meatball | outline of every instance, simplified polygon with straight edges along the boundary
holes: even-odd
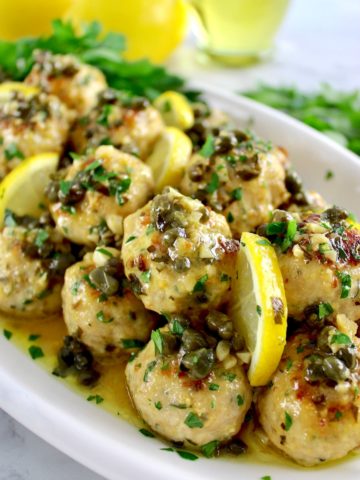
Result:
[[[18,91],[12,91],[7,99],[0,102],[0,126],[1,134],[0,155],[0,179],[2,178],[21,162],[24,158],[44,152],[55,152],[62,153],[63,147],[67,140],[68,133],[74,116],[57,97],[48,95],[44,93],[35,93],[28,95]]]
[[[289,341],[285,349],[281,363],[269,386],[258,396],[257,405],[260,423],[271,441],[276,447],[300,464],[310,466],[343,457],[360,444],[360,425],[358,414],[360,405],[359,386],[359,350],[352,342],[359,344],[358,339],[339,331],[334,327],[325,327],[325,332],[321,332],[316,341],[316,336],[307,334],[298,334]],[[347,345],[340,345],[343,341]]]
[[[87,149],[96,147],[105,143],[109,143],[122,150],[140,157],[144,160],[149,154],[154,144],[163,128],[163,124],[159,112],[151,106],[145,98],[122,99],[119,92],[109,89],[103,92],[99,97],[99,101],[89,114],[79,119],[76,123],[71,135],[71,141],[74,151],[81,153],[85,152]]]
[[[327,314],[332,317],[339,313],[347,315],[350,320],[360,320],[360,232],[345,220],[347,213],[343,212],[343,218],[333,218],[334,212],[342,210],[333,207],[326,210],[321,214],[291,215],[285,212],[276,212],[272,223],[261,229],[269,234],[269,238],[275,243],[280,267],[283,276],[289,315],[299,320],[303,320],[312,315],[318,313],[319,305],[326,306]],[[294,228],[292,241],[287,235],[289,224]]]
[[[5,225],[0,234],[0,310],[12,315],[25,316],[44,316],[55,313],[61,310],[61,290],[64,271],[70,264],[75,262],[75,258],[71,253],[69,244],[62,239],[58,232],[48,225],[27,217],[18,217],[8,214],[5,220]]]
[[[40,87],[43,91],[57,96],[70,108],[74,110],[80,115],[84,115],[88,112],[96,105],[98,94],[107,87],[106,80],[102,72],[98,69],[89,65],[80,63],[76,58],[70,55],[55,55],[49,52],[38,51],[35,55],[35,64],[25,80],[27,84]]]
[[[99,243],[107,244],[118,242],[122,234],[122,219],[144,205],[153,193],[153,179],[151,169],[135,157],[120,151],[110,146],[103,146],[98,148],[92,154],[76,159],[65,172],[64,178],[50,183],[47,190],[47,195],[50,202],[50,210],[58,227],[68,239],[76,243],[95,247]]]
[[[153,430],[169,440],[177,442],[184,442],[185,446],[197,449],[211,441],[223,442],[232,438],[240,429],[251,402],[252,392],[242,367],[236,364],[229,369],[225,368],[222,362],[217,362],[204,379],[194,378],[181,367],[181,354],[164,352],[155,354],[155,341],[150,341],[146,347],[141,351],[133,361],[127,364],[126,371],[127,384],[134,403],[141,416]],[[169,335],[163,330],[155,332],[160,336]]]
[[[239,246],[236,240],[231,239],[231,234],[225,218],[204,207],[200,202],[184,196],[172,188],[166,188],[162,194],[157,196],[143,208],[126,218],[124,222],[124,235],[122,251],[126,275],[130,281],[134,291],[141,299],[146,307],[160,313],[192,311],[196,312],[202,309],[215,308],[226,300],[230,287],[230,282],[234,267],[234,257]]]
[[[252,231],[259,225],[267,221],[272,210],[287,200],[289,195],[285,187],[285,171],[286,157],[282,149],[270,147],[263,142],[253,139],[242,132],[234,131],[221,131],[217,137],[209,135],[201,150],[193,155],[187,168],[180,188],[181,192],[199,200],[225,216],[235,237],[239,239],[242,231]]]
[[[64,286],[62,292],[64,318],[69,334],[75,337],[88,347],[94,355],[101,357],[120,354],[141,346],[149,339],[151,330],[155,327],[155,315],[145,310],[144,306],[127,287],[120,258],[120,252],[113,248],[99,248],[93,253],[88,253],[82,261],[72,266],[66,271]]]

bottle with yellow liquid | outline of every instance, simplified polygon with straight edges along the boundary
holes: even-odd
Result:
[[[199,38],[202,50],[217,60],[234,65],[248,63],[260,58],[271,50],[274,38],[284,16],[289,2],[288,0],[190,0],[198,17],[200,29]]]

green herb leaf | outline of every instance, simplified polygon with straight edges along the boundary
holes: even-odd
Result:
[[[193,293],[199,292],[203,292],[205,289],[205,285],[208,280],[208,274],[205,274],[196,282],[193,288]]]
[[[318,309],[318,313],[319,319],[321,319],[325,318],[334,312],[334,310],[330,303],[320,303]]]
[[[156,360],[150,361],[146,368],[144,374],[143,380],[144,382],[148,382],[149,375],[152,370],[153,370],[156,365]]]
[[[213,135],[208,135],[202,147],[199,151],[198,154],[206,158],[211,156],[215,151],[215,139]]]
[[[49,237],[49,235],[47,231],[43,229],[39,229],[38,231],[34,242],[37,247],[42,247],[46,241]]]
[[[60,190],[64,195],[68,195],[69,192],[72,186],[72,182],[70,181],[61,180],[60,183]]]
[[[230,212],[228,212],[227,217],[226,216],[228,223],[232,223],[235,219],[232,213]]]
[[[212,391],[218,391],[220,387],[218,384],[212,383],[210,384],[209,385],[209,390]]]
[[[341,285],[341,291],[340,298],[343,299],[348,297],[350,292],[352,283],[350,274],[343,272],[337,271],[336,274],[339,279],[340,279]]]
[[[96,315],[97,320],[105,324],[113,322],[114,318],[112,317],[107,318],[102,310],[101,310],[97,312]]]
[[[10,330],[4,329],[3,328],[3,333],[4,337],[8,340],[10,340],[13,335],[13,334]]]
[[[149,270],[147,271],[141,272],[140,277],[143,283],[150,283],[151,277],[151,271]]]
[[[144,428],[140,428],[142,429],[139,429],[139,432],[143,435],[150,438],[154,438],[155,436],[152,432]]]
[[[217,453],[220,443],[218,440],[213,440],[204,445],[201,446],[201,451],[206,458],[210,458],[214,456]]]
[[[202,428],[204,425],[203,421],[200,418],[197,414],[193,412],[189,412],[189,413],[185,419],[184,423],[190,428],[192,429],[195,428]]]
[[[184,331],[184,327],[182,325],[179,321],[175,319],[175,320],[172,321],[170,327],[171,333],[173,333],[175,335],[182,335]]]
[[[241,200],[242,198],[242,190],[241,188],[238,188],[234,189],[231,193],[231,195],[232,199],[237,200]]]
[[[239,393],[236,398],[237,400],[237,404],[238,406],[242,406],[244,403],[244,399]]]
[[[287,412],[285,410],[285,431],[289,431],[293,423],[293,421],[291,415]]]
[[[30,341],[31,342],[36,340],[42,336],[38,334],[30,334],[28,337],[28,341]]]
[[[219,184],[220,182],[219,177],[217,173],[213,172],[211,175],[210,181],[206,188],[205,188],[208,193],[212,194],[219,188]]]
[[[5,159],[9,161],[15,158],[18,158],[22,160],[25,158],[24,154],[20,151],[15,143],[10,143],[4,150]]]
[[[137,238],[136,236],[132,235],[133,236],[129,236],[126,241],[125,244],[126,242],[126,244],[131,242]]]
[[[101,396],[97,394],[93,395],[90,395],[87,397],[87,401],[93,401],[97,404],[99,404],[103,402],[104,400],[105,399]]]
[[[100,247],[96,248],[96,251],[102,253],[102,254],[107,256],[111,258],[113,257],[113,254],[108,250],[104,248],[98,248]]]
[[[30,355],[33,360],[44,357],[44,355],[43,351],[40,347],[32,345],[28,349]]]
[[[182,450],[176,450],[177,454],[182,458],[186,460],[193,461],[197,460],[199,457],[196,455],[190,452]]]
[[[163,409],[162,408],[162,403],[160,401],[156,401],[158,402],[154,402],[156,403],[154,404],[156,409],[159,410]]]
[[[144,342],[140,340],[136,339],[122,339],[121,342],[124,349],[137,348],[141,348],[144,346]]]
[[[151,339],[154,343],[155,349],[155,354],[159,354],[162,355],[163,351],[163,338],[160,330],[159,329],[157,330],[153,330],[151,333]]]
[[[335,334],[331,337],[330,344],[349,345],[353,343],[352,342],[349,336],[343,333],[340,332]]]

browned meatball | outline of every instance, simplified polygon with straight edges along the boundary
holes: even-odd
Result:
[[[217,137],[209,135],[204,145],[191,159],[180,187],[181,192],[201,201],[226,217],[233,234],[236,238],[240,237],[242,231],[252,231],[260,224],[268,221],[272,210],[287,200],[289,195],[285,187],[285,172],[286,156],[280,148],[273,148],[262,142],[251,138],[242,132],[222,131]]]

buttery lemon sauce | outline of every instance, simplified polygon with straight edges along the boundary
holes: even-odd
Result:
[[[27,319],[18,319],[14,317],[10,317],[0,313],[0,328],[5,336],[11,335],[9,341],[26,353],[31,361],[35,361],[43,368],[51,373],[57,365],[57,353],[62,344],[62,339],[67,333],[63,319],[60,315],[49,318]],[[58,380],[64,382],[77,392],[85,401],[92,397],[95,404],[95,395],[104,399],[96,406],[104,409],[115,416],[120,417],[132,424],[137,428],[142,428],[146,427],[134,408],[126,386],[125,374],[126,358],[122,358],[102,365],[97,365],[97,369],[102,375],[94,387],[81,386],[73,376]],[[271,469],[271,465],[281,465],[288,468],[302,470],[309,472],[310,469],[297,465],[272,449],[267,443],[264,435],[260,429],[256,429],[251,420],[242,432],[241,437],[248,447],[248,452],[237,457],[221,456],[222,460],[236,460],[242,463],[256,463],[266,465]],[[31,346],[40,347],[43,352],[44,356],[33,360],[29,352]],[[342,463],[344,459],[319,466],[315,469],[331,468],[335,464]],[[352,458],[356,454],[349,454],[346,459]]]

